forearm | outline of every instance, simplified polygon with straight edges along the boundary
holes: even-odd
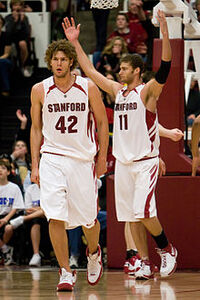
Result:
[[[24,221],[27,221],[32,219],[35,218],[43,217],[44,215],[43,211],[41,208],[36,211],[28,215],[24,216]]]
[[[15,214],[17,210],[18,209],[13,209],[6,215],[5,219],[7,223]]]
[[[83,49],[78,40],[71,42],[74,46],[77,54],[79,65],[80,63],[80,66],[83,70],[86,75],[86,76],[91,77],[94,70],[95,71],[96,71],[93,64],[91,62],[86,54]]]
[[[40,152],[40,148],[42,140],[42,132],[40,128],[34,128],[32,125],[31,130],[30,142],[31,144],[31,154],[32,168],[37,168],[39,164]]]
[[[98,124],[97,125],[98,138],[99,146],[98,159],[107,159],[107,152],[109,141],[109,132],[108,125],[107,121],[103,121]]]
[[[159,125],[159,136],[161,137],[170,138],[170,130],[165,128],[160,124]]]

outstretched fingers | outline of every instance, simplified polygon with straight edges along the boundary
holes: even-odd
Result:
[[[65,27],[66,28],[72,27],[71,26],[71,24],[68,17],[65,17],[63,20]]]

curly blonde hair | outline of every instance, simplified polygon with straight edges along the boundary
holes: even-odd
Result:
[[[64,39],[60,39],[62,40],[53,41],[48,47],[45,54],[45,58],[44,59],[47,64],[48,69],[51,70],[51,60],[54,54],[58,52],[58,51],[62,51],[66,56],[69,60],[73,60],[73,63],[71,67],[70,66],[70,71],[71,71],[76,67],[78,63],[77,56],[74,46],[68,41]]]
[[[104,48],[104,51],[103,49],[102,54],[107,54],[111,55],[112,53],[112,49],[116,40],[118,40],[122,42],[122,45],[121,54],[128,53],[127,46],[125,40],[119,36],[115,36],[117,37],[112,38]]]

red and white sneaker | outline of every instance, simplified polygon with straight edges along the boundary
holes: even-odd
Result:
[[[137,271],[135,273],[135,278],[138,280],[147,280],[153,278],[154,278],[154,270],[155,268],[153,264],[148,260],[142,260],[141,263],[141,268]]]
[[[137,255],[132,257],[129,259],[128,274],[134,276],[136,271],[138,271],[141,267],[141,260],[139,255],[137,253]]]
[[[59,271],[60,278],[59,283],[57,286],[57,291],[72,291],[75,284],[76,278],[72,273],[68,272],[63,268],[62,267]]]
[[[101,277],[103,272],[103,269],[101,255],[101,249],[99,245],[98,244],[98,248],[96,253],[94,254],[90,254],[88,248],[86,250],[86,255],[88,260],[87,269],[87,278],[88,282],[90,285],[94,285],[97,284]]]
[[[123,267],[125,275],[126,274],[128,274],[129,264],[129,260],[128,258],[125,262]]]
[[[166,248],[162,249],[157,249],[157,251],[161,258],[160,276],[164,278],[165,277],[167,277],[171,275],[175,272],[177,265],[176,259],[178,254],[177,249],[171,244],[169,244]]]

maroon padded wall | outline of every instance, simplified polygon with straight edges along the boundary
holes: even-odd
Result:
[[[180,39],[171,39],[170,41],[172,49],[172,61],[170,73],[161,95],[158,102],[158,110],[159,122],[164,126],[168,128],[180,128],[183,132],[185,128],[184,117],[184,40]],[[160,154],[167,166],[167,173],[191,173],[191,161],[184,153],[184,145],[183,138],[180,142],[176,143],[164,138],[161,138]],[[153,60],[153,70],[156,71],[159,69],[161,59],[162,39],[154,39]]]
[[[200,223],[200,177],[180,176],[166,176],[158,179],[156,194],[158,213],[159,218],[164,229],[169,239],[177,248],[179,253],[178,258],[178,269],[196,269],[200,268],[200,241],[199,237]],[[117,221],[115,212],[114,195],[114,177],[110,175],[107,179],[107,250],[108,268],[122,268],[125,260],[126,250],[124,236],[124,223]],[[160,264],[160,260],[155,251],[155,242],[149,237],[149,242],[150,256],[154,262],[158,265]]]

